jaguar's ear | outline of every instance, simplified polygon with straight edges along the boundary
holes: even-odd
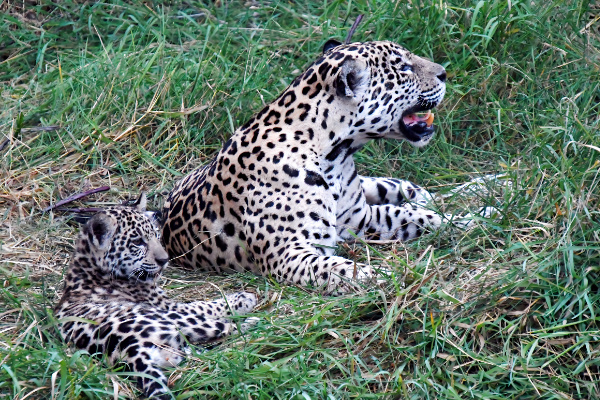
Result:
[[[341,66],[340,71],[335,81],[336,92],[338,96],[348,98],[356,98],[361,96],[367,89],[370,83],[370,70],[364,62],[353,59],[346,59]]]
[[[329,39],[325,44],[323,48],[323,54],[336,47],[341,45],[342,43],[334,39]]]
[[[131,206],[143,214],[146,210],[147,202],[146,194],[145,192],[141,192],[137,200]]]
[[[83,228],[83,234],[87,236],[94,247],[101,249],[106,249],[108,247],[117,227],[116,222],[114,218],[104,213],[99,213],[94,215]]]

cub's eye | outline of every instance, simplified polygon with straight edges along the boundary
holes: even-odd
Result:
[[[407,72],[413,72],[413,66],[406,64],[405,64],[400,67],[400,71]]]
[[[139,237],[137,237],[132,240],[132,244],[136,246],[141,246],[145,245],[143,238]]]

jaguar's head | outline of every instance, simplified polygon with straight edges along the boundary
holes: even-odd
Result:
[[[398,44],[386,41],[344,44],[331,40],[325,44],[323,56],[295,81],[293,85],[310,85],[312,89],[304,89],[309,97],[319,89],[326,92],[328,88],[330,95],[327,100],[340,109],[351,110],[347,118],[351,124],[352,135],[359,140],[377,138],[403,139],[417,147],[425,146],[432,138],[434,131],[432,109],[442,101],[445,93],[446,71],[442,66],[413,54]]]

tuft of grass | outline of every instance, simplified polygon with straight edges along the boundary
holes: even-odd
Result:
[[[432,144],[422,150],[394,141],[372,142],[355,156],[362,174],[406,178],[446,195],[438,206],[450,212],[475,211],[484,204],[498,208],[501,217],[466,232],[450,227],[410,243],[351,243],[339,246],[344,256],[392,270],[384,285],[338,297],[326,297],[307,289],[283,286],[267,279],[241,275],[221,277],[171,269],[163,281],[171,295],[179,300],[217,297],[213,283],[230,292],[247,286],[260,293],[262,323],[254,330],[209,349],[196,347],[186,363],[169,371],[176,398],[328,399],[379,398],[416,399],[510,398],[571,399],[600,399],[600,213],[600,25],[598,4],[583,0],[444,2],[281,2],[198,1],[93,3],[72,1],[30,0],[0,4],[0,395],[13,398],[88,398],[129,397],[137,393],[121,366],[110,368],[103,361],[64,345],[57,334],[51,308],[59,297],[63,268],[67,265],[76,229],[64,216],[40,211],[70,194],[108,184],[112,190],[88,200],[87,205],[102,206],[148,191],[156,209],[178,177],[207,162],[234,130],[280,93],[318,54],[328,38],[344,38],[357,14],[366,14],[354,40],[391,40],[444,65],[449,72],[448,95],[437,112],[438,134]],[[483,174],[504,174],[505,179],[475,193],[451,193],[456,185]]]

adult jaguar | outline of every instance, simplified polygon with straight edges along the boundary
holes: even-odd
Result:
[[[324,54],[303,73],[275,100],[238,129],[209,164],[192,172],[175,186],[164,205],[163,241],[170,256],[180,265],[212,271],[251,271],[260,275],[273,276],[277,281],[319,286],[328,292],[344,290],[355,280],[366,280],[374,276],[371,266],[357,267],[354,262],[332,254],[337,242],[354,236],[375,235],[380,238],[408,240],[419,236],[427,229],[437,229],[442,221],[439,215],[422,206],[430,199],[429,193],[410,182],[387,178],[367,178],[358,176],[352,155],[370,140],[383,138],[402,139],[417,147],[426,146],[434,132],[430,110],[441,102],[445,93],[446,71],[442,66],[415,55],[397,44],[386,41],[345,44],[329,40],[325,45]]]
[[[71,264],[67,272],[64,293],[55,310],[63,338],[78,348],[85,349],[92,353],[105,353],[112,364],[121,359],[134,371],[146,375],[138,377],[138,383],[149,398],[171,399],[167,386],[167,379],[159,367],[178,365],[186,349],[186,342],[205,342],[237,331],[237,325],[227,318],[234,312],[241,315],[250,311],[256,306],[256,295],[244,292],[229,295],[224,298],[208,302],[177,303],[168,299],[163,290],[156,286],[156,280],[168,261],[167,253],[159,242],[157,231],[148,217],[144,214],[146,199],[143,194],[133,207],[115,206],[95,215],[81,230]],[[249,318],[240,324],[242,331],[256,322],[256,318]]]

